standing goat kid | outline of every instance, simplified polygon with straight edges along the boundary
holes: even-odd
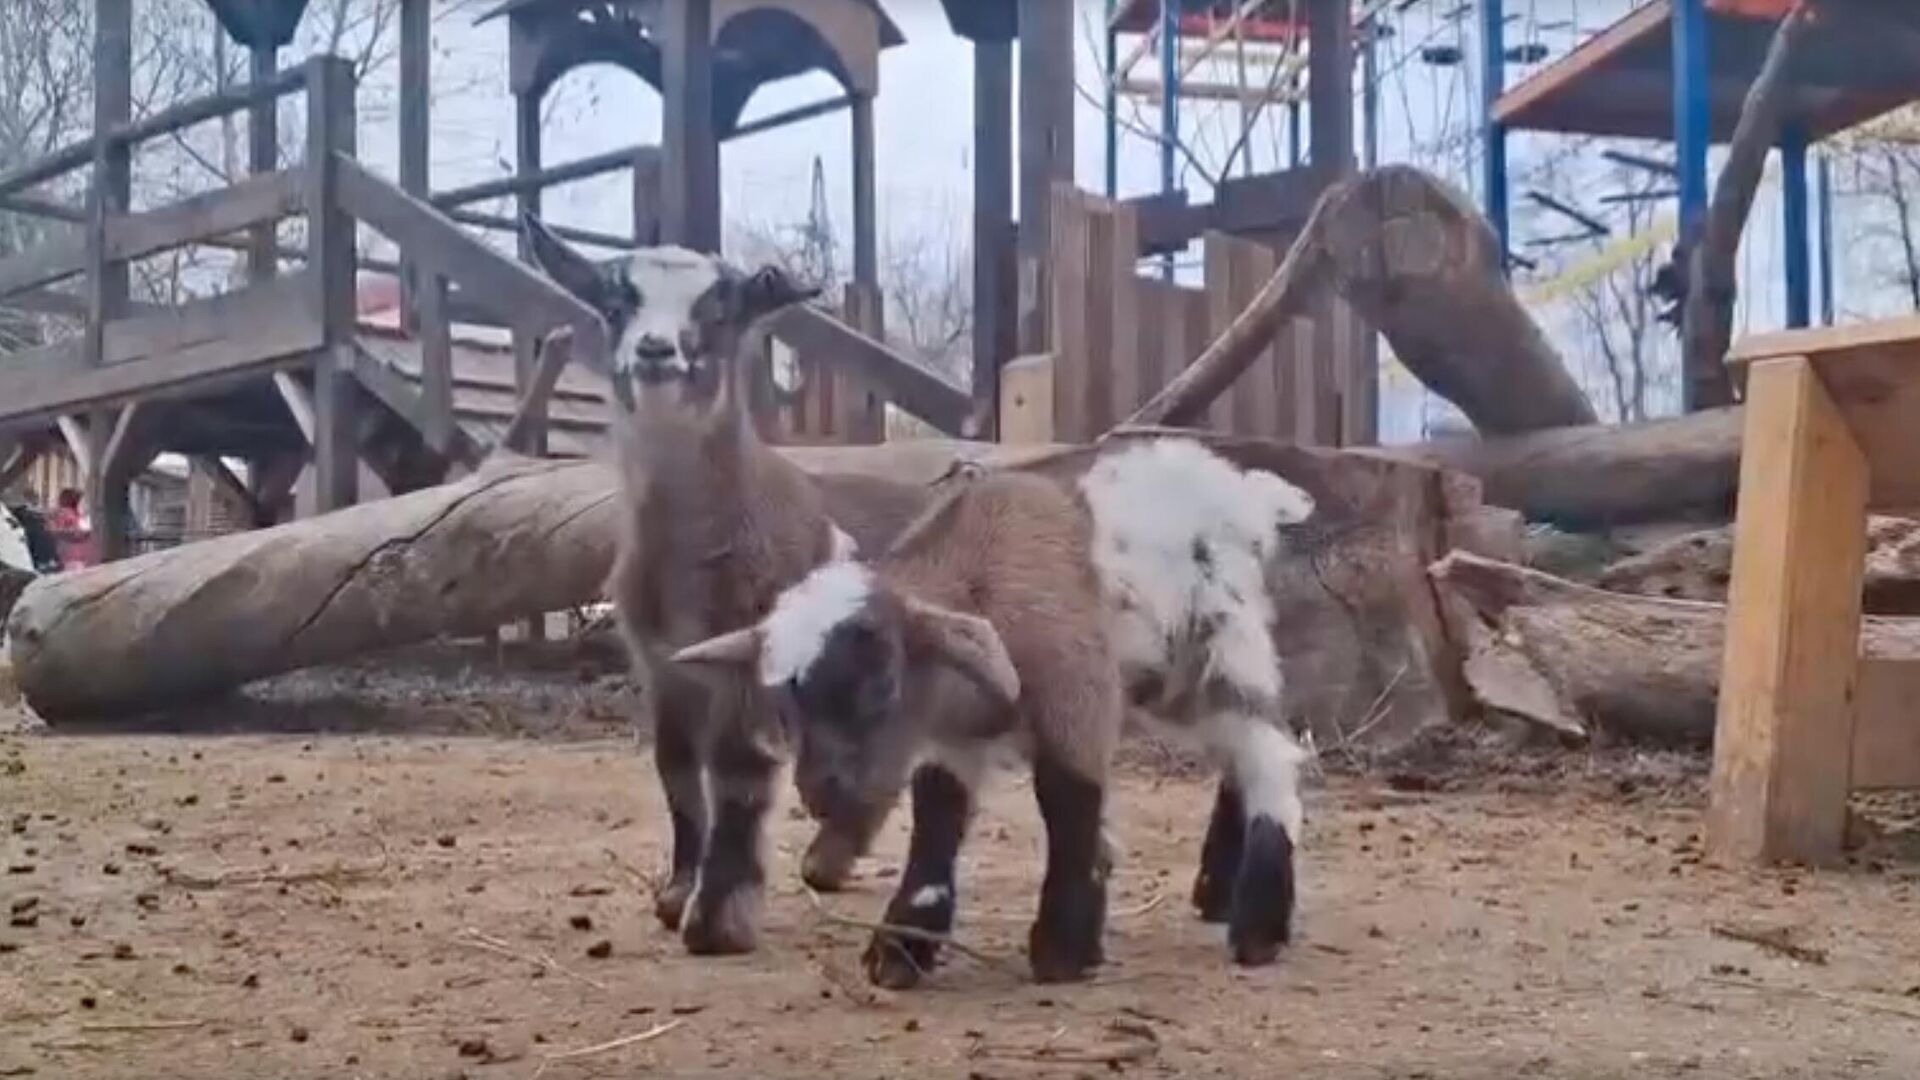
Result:
[[[945,935],[955,918],[955,861],[989,749],[1004,740],[1028,754],[1048,837],[1046,874],[1029,948],[1033,974],[1043,981],[1084,976],[1100,962],[1106,871],[1100,832],[1109,760],[1127,705],[1202,741],[1223,769],[1193,897],[1203,919],[1228,922],[1233,957],[1242,964],[1270,963],[1289,937],[1294,899],[1293,855],[1304,824],[1298,773],[1306,754],[1279,724],[1282,682],[1270,632],[1273,613],[1265,578],[1283,527],[1307,519],[1314,506],[1307,494],[1268,473],[1241,470],[1190,439],[1163,439],[1129,445],[1101,456],[1073,489],[1036,475],[993,474],[966,484],[932,507],[872,564],[844,560],[819,568],[783,595],[763,622],[680,651],[675,660],[751,668],[765,686],[780,689],[812,751],[835,762],[836,799],[885,807],[911,773],[913,831],[906,868],[885,923]],[[865,955],[869,976],[885,986],[912,986],[937,958],[934,942],[880,930]]]
[[[715,258],[676,247],[645,248],[611,264],[594,264],[529,216],[525,224],[533,257],[552,278],[603,313],[616,346],[611,365],[614,380],[631,384],[632,413],[614,424],[626,507],[610,588],[623,634],[654,719],[655,760],[670,812],[673,838],[670,878],[656,896],[656,914],[695,954],[736,953],[754,949],[764,880],[762,833],[784,749],[775,710],[751,677],[699,678],[664,661],[671,649],[753,623],[768,613],[778,593],[829,559],[883,546],[921,508],[927,492],[915,486],[862,477],[811,477],[758,439],[748,403],[743,340],[755,321],[813,296],[773,266],[745,276]],[[814,885],[837,885],[886,813],[845,822],[828,814],[808,863]]]

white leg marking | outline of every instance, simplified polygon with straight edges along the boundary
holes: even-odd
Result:
[[[1294,845],[1300,845],[1304,811],[1299,786],[1300,767],[1306,759],[1306,752],[1281,729],[1263,718],[1243,715],[1224,715],[1213,720],[1210,740],[1225,757],[1242,794],[1247,820],[1265,815],[1279,821]]]
[[[910,907],[921,909],[935,908],[952,899],[952,890],[946,886],[938,884],[929,884],[921,887],[909,898]]]

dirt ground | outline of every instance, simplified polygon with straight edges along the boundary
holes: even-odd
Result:
[[[1121,856],[1104,971],[1088,986],[1030,986],[1020,950],[1037,891],[1039,827],[1026,783],[1001,776],[963,858],[960,940],[978,955],[954,955],[919,992],[875,993],[855,974],[865,932],[824,915],[799,888],[795,863],[807,826],[785,807],[777,816],[766,941],[753,957],[697,961],[651,921],[644,877],[662,862],[665,831],[648,761],[624,734],[620,691],[596,672],[558,663],[507,680],[470,659],[422,666],[398,697],[370,667],[291,679],[194,721],[192,735],[123,730],[56,734],[0,718],[0,903],[0,1077],[284,1077],[895,1076],[1730,1077],[1920,1077],[1920,863],[1881,839],[1841,872],[1719,869],[1698,855],[1699,760],[1558,755],[1325,779],[1312,794],[1298,940],[1277,966],[1248,972],[1228,965],[1220,929],[1198,924],[1185,902],[1211,791],[1192,773],[1136,754],[1113,800]],[[877,916],[906,840],[900,814],[852,893],[825,900],[831,914]]]

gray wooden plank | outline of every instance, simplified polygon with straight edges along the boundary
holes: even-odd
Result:
[[[304,178],[296,172],[275,172],[247,178],[225,188],[195,196],[162,208],[141,213],[109,218],[105,224],[107,257],[119,260],[133,260],[180,246],[234,233],[257,223],[271,223],[305,210]]]

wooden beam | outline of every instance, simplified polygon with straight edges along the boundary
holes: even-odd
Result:
[[[296,425],[310,445],[317,440],[317,422],[312,394],[291,371],[276,371],[273,376],[274,384]]]
[[[1352,0],[1306,0],[1309,42],[1308,79],[1311,160],[1324,168],[1332,168],[1344,174],[1354,168],[1353,103],[1355,99],[1353,81],[1355,52]]]
[[[327,346],[349,344],[356,330],[357,314],[354,211],[348,201],[347,170],[356,148],[355,77],[351,64],[341,58],[322,55],[307,61],[308,119],[305,176],[307,182],[308,270],[313,317],[319,322]]]
[[[1749,375],[1725,656],[1721,681],[1708,825],[1709,845],[1719,855],[1746,860],[1830,863],[1840,856],[1846,818],[1864,570],[1868,464],[1810,360],[1791,357],[1756,362]]]
[[[129,478],[154,456],[147,444],[147,435],[152,431],[151,414],[153,407],[134,400],[117,409],[112,429],[96,466],[110,477]]]
[[[74,415],[62,415],[56,418],[56,426],[70,454],[74,459],[82,477],[90,477],[95,471],[93,445],[84,419]]]
[[[270,224],[304,211],[308,192],[304,190],[304,176],[291,172],[274,172],[247,178],[229,186],[189,198],[152,211],[109,218],[106,223],[106,252],[110,259],[135,260],[162,251],[234,233],[257,223]]]
[[[318,512],[325,513],[350,507],[358,501],[359,460],[359,388],[353,370],[356,349],[350,344],[320,351],[313,363],[315,501]]]
[[[823,360],[833,366],[846,368],[878,387],[890,402],[952,436],[962,430],[972,409],[968,395],[873,339],[814,306],[798,306],[776,317],[772,332],[806,358]]]
[[[632,250],[638,245],[630,238],[600,231],[548,223],[547,228],[558,236],[585,244],[622,251]],[[518,234],[522,224],[516,218],[461,209],[449,209],[444,212],[452,221],[476,227]]]
[[[514,412],[500,438],[500,445],[517,453],[531,454],[532,434],[544,427],[547,421],[548,406],[563,370],[572,357],[573,337],[571,332],[563,331],[546,337],[539,351],[538,362],[521,388]]]
[[[660,148],[646,144],[637,144],[592,155],[551,167],[540,167],[538,150],[530,156],[530,167],[516,170],[512,175],[454,188],[434,195],[430,201],[441,209],[451,209],[506,196],[528,193],[537,194],[547,188],[570,182],[639,167],[641,162],[659,161]],[[538,131],[539,107],[537,102],[525,107],[532,130]]]
[[[440,273],[459,286],[464,297],[517,322],[534,323],[540,329],[563,325],[572,327],[576,335],[576,355],[589,363],[605,364],[605,325],[597,313],[536,270],[506,257],[466,233],[443,214],[422,201],[411,198],[348,158],[336,160],[340,200],[349,214],[392,240],[424,269]],[[595,356],[578,339],[588,337]]]
[[[1073,182],[1075,34],[1075,7],[1055,0],[1019,0],[1019,243],[1020,351],[1045,352],[1048,340],[1045,254],[1049,243],[1052,190],[1057,182]]]
[[[668,0],[662,6],[662,24],[657,39],[662,56],[663,133],[662,241],[705,252],[718,252],[720,246],[719,155],[713,124],[714,102],[711,0]]]
[[[730,141],[759,132],[774,129],[843,110],[855,105],[857,99],[851,95],[843,95],[794,107],[750,121],[739,124],[720,138],[722,142]]]
[[[1566,55],[1542,68],[1501,95],[1493,108],[1493,120],[1508,126],[1524,126],[1523,115],[1584,80],[1592,71],[1623,53],[1662,33],[1671,19],[1671,9],[1665,0],[1639,8],[1596,35],[1587,39]]]
[[[850,130],[851,143],[854,246],[853,283],[862,288],[878,289],[877,220],[876,216],[874,104],[872,94],[859,93],[853,99]]]
[[[465,431],[452,422],[450,408],[445,424],[435,424],[426,394],[379,360],[357,346],[353,350],[353,372],[362,387],[419,433],[424,444],[441,457],[470,467],[478,464],[481,454]]]
[[[257,99],[250,107],[248,124],[249,170],[254,176],[274,173],[278,166],[278,97]],[[257,284],[277,274],[278,246],[276,230],[271,222],[263,222],[250,231],[247,244],[247,264],[249,279]],[[263,90],[278,75],[278,49],[269,43],[250,48],[250,83]]]
[[[44,287],[85,272],[88,266],[88,247],[83,238],[50,240],[33,249],[13,255],[0,261],[0,298]]]
[[[1003,396],[1001,389],[1002,365],[1013,356],[1017,345],[1017,299],[1014,279],[1018,267],[1013,228],[1012,87],[1012,45],[1006,41],[975,41],[974,46],[974,162],[972,390],[978,438],[995,439]]]
[[[9,490],[43,455],[47,445],[43,438],[31,435],[15,441],[4,457],[0,457],[0,493]],[[50,493],[40,493],[44,496]]]

